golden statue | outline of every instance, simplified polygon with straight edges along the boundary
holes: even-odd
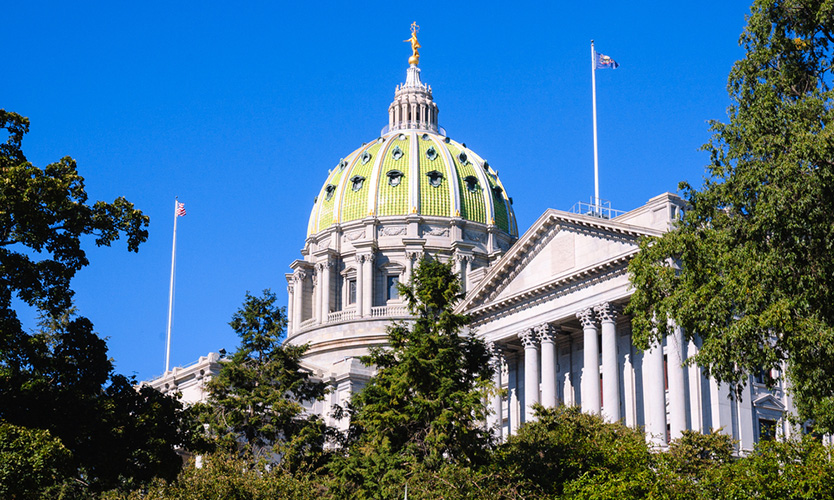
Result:
[[[404,40],[404,42],[410,42],[412,47],[413,55],[408,59],[409,64],[414,65],[418,65],[420,56],[418,50],[421,46],[419,43],[416,35],[419,30],[419,26],[414,22],[413,22],[410,29],[412,34],[410,39]]]

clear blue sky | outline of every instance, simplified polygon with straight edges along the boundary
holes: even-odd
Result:
[[[671,2],[241,2],[44,2],[31,0],[3,5],[4,49],[0,107],[31,118],[31,132],[23,143],[29,160],[41,167],[68,154],[77,160],[92,201],[125,196],[151,217],[150,237],[137,254],[127,253],[124,242],[101,250],[88,245],[91,264],[75,278],[76,305],[108,341],[118,371],[145,380],[163,371],[174,196],[186,203],[188,214],[178,225],[178,264],[172,364],[186,364],[211,351],[236,348],[237,340],[227,323],[247,292],[271,287],[286,304],[285,273],[303,245],[309,212],[328,170],[359,145],[376,138],[387,121],[387,107],[407,68],[409,25],[414,20],[420,27],[422,78],[433,87],[442,127],[491,162],[512,198],[522,233],[547,208],[567,209],[593,194],[590,40],[621,64],[618,70],[597,71],[601,196],[626,211],[665,191],[675,192],[681,179],[700,185],[708,156],[698,149],[709,137],[707,120],[726,118],[728,71],[743,54],[737,42],[749,10],[749,1]]]

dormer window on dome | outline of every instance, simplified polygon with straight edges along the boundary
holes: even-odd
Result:
[[[426,174],[429,179],[429,184],[433,187],[438,187],[441,185],[443,178],[443,174],[436,170],[431,171],[426,173]]]
[[[401,171],[397,170],[392,170],[387,172],[388,182],[390,186],[394,187],[399,186],[401,182],[404,175]]]
[[[471,175],[464,178],[464,182],[466,183],[467,190],[474,193],[479,190],[479,186],[478,179],[474,176]]]
[[[391,155],[394,161],[398,160],[404,156],[404,154],[402,150],[397,144],[392,151]]]
[[[361,159],[361,161],[363,165],[368,163],[371,160],[372,156],[370,152],[366,151],[362,154]]]
[[[350,180],[352,184],[352,190],[354,191],[358,191],[362,189],[365,179],[365,177],[357,175],[354,175]]]
[[[430,161],[434,161],[437,157],[438,156],[437,152],[433,146],[429,147],[426,151],[426,156]]]
[[[338,172],[341,172],[348,164],[346,160],[342,158],[339,163],[338,166]]]
[[[336,186],[332,184],[328,184],[325,188],[325,192],[326,194],[325,198],[326,202],[331,200],[336,189]]]
[[[461,164],[466,165],[468,162],[468,158],[465,152],[461,151],[458,156],[458,160],[459,160]]]
[[[495,195],[500,197],[503,192],[503,190],[499,185],[498,187],[497,185],[492,187],[492,191],[493,191]]]

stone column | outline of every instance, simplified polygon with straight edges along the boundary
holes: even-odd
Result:
[[[374,277],[373,268],[374,254],[369,254],[365,256],[365,260],[363,265],[364,283],[364,288],[362,289],[363,299],[363,316],[370,316],[373,303]]]
[[[356,269],[357,273],[356,282],[356,294],[355,313],[357,317],[362,317],[364,314],[364,292],[363,294],[364,286],[364,264],[366,257],[365,255],[356,254],[356,260],[357,264]]]
[[[466,290],[466,285],[465,281],[466,277],[466,256],[458,252],[454,255],[457,265],[457,271],[459,278],[461,286],[461,290],[464,291]]]
[[[288,301],[288,310],[287,314],[288,324],[287,333],[289,335],[293,334],[298,325],[294,321],[294,284],[291,280],[287,285]]]
[[[662,344],[658,341],[648,350],[644,352],[643,361],[643,380],[646,432],[651,442],[658,446],[666,447],[666,422],[665,379]]]
[[[413,270],[414,259],[413,256],[413,252],[407,251],[405,252],[406,262],[404,281],[405,284],[410,283]]]
[[[320,313],[320,299],[321,291],[318,285],[320,281],[320,275],[317,268],[314,268],[311,272],[312,296],[311,319],[313,319],[315,324],[319,324],[321,322]]]
[[[598,331],[592,308],[588,308],[575,314],[583,326],[584,334],[584,346],[583,373],[581,383],[581,407],[584,412],[599,414],[601,405],[600,396],[600,381]]]
[[[615,422],[621,419],[619,384],[619,369],[617,355],[617,344],[616,323],[617,309],[610,303],[605,303],[596,307],[595,311],[600,320],[601,325],[603,378],[603,415],[609,422]]]
[[[541,404],[545,407],[555,407],[557,403],[556,378],[556,358],[555,335],[559,330],[546,322],[535,329],[541,345]]]
[[[686,408],[686,396],[683,363],[683,332],[680,326],[671,325],[672,333],[667,339],[667,373],[668,379],[669,417],[670,439],[679,438],[687,427]]]
[[[293,275],[294,292],[293,295],[294,300],[293,313],[294,330],[296,331],[300,330],[303,314],[303,286],[306,276],[306,271],[299,269]]]
[[[320,263],[320,277],[319,284],[321,291],[321,297],[320,301],[321,311],[320,313],[321,323],[327,323],[331,305],[331,275],[330,271],[331,267],[331,263],[328,259],[327,261]]]
[[[528,328],[517,335],[524,345],[524,386],[525,408],[525,422],[530,422],[534,420],[534,416],[533,405],[539,402],[539,387],[538,358],[537,339],[534,329]]]
[[[488,426],[492,431],[497,440],[502,440],[503,427],[502,398],[500,393],[502,386],[502,361],[503,355],[501,348],[490,342],[489,348],[492,354],[490,362],[494,370],[493,379],[493,383],[495,391],[491,401],[492,414],[488,420]]]

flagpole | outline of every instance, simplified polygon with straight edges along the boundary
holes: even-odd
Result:
[[[178,213],[178,199],[175,197],[174,223],[173,228],[173,242],[172,249],[171,270],[169,292],[169,298],[167,324],[166,359],[165,357],[165,372],[169,372],[170,364],[171,330],[172,320],[172,313],[174,286],[176,249],[176,236]]]
[[[596,93],[595,77],[596,57],[593,39],[591,41],[592,87],[593,128],[594,165],[594,182],[595,186],[594,203],[596,212],[599,213],[599,184],[598,161],[597,118]]]

